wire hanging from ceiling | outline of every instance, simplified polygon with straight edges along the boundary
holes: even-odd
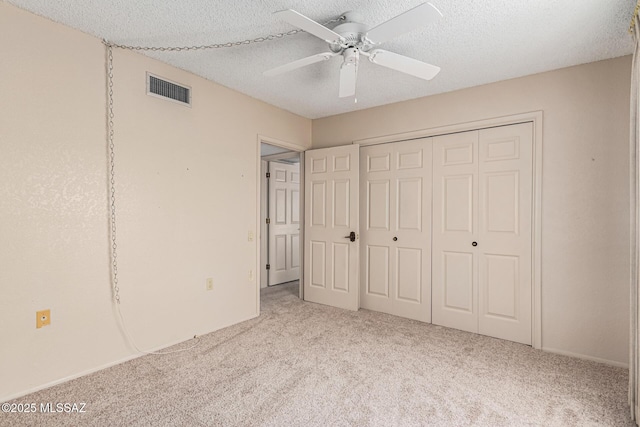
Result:
[[[114,126],[114,115],[113,88],[114,84],[113,67],[113,46],[106,44],[107,60],[106,79],[107,77],[107,136],[109,163],[108,179],[109,185],[109,201],[110,243],[111,273],[110,278],[112,293],[118,318],[124,334],[127,340],[132,347],[140,353],[146,354],[163,355],[176,353],[190,350],[197,346],[200,342],[199,340],[193,345],[189,347],[175,350],[161,352],[159,351],[146,351],[139,348],[129,333],[127,326],[121,311],[121,303],[118,272],[117,251],[117,241],[116,202],[115,159]],[[198,337],[194,335],[194,340]]]
[[[176,350],[162,352],[141,350],[136,344],[128,330],[120,308],[121,303],[118,270],[117,245],[116,195],[115,153],[114,130],[114,79],[113,48],[135,51],[181,52],[230,48],[265,42],[279,39],[306,31],[299,29],[289,31],[240,41],[203,45],[181,46],[139,46],[119,44],[110,42],[106,39],[101,40],[106,48],[106,79],[107,101],[106,115],[108,156],[109,231],[110,247],[110,282],[113,299],[123,332],[127,340],[138,352],[146,354],[163,355],[191,350],[199,344],[199,340],[192,346]],[[344,20],[344,15],[323,24],[327,25]],[[194,334],[194,339],[198,338]]]
[[[303,29],[295,29],[285,32],[277,33],[251,39],[247,39],[240,41],[221,43],[217,43],[206,45],[174,46],[150,46],[128,45],[112,43],[103,38],[103,43],[107,46],[121,49],[139,51],[149,51],[172,52],[191,51],[206,50],[237,47],[245,45],[260,43],[284,38],[285,37],[305,32]],[[328,25],[345,20],[345,15],[325,22],[321,25]]]

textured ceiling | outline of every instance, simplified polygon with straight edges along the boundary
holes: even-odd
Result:
[[[264,77],[261,72],[291,61],[328,50],[326,43],[306,33],[302,33],[267,42],[225,49],[195,52],[151,53],[153,57],[269,103],[309,118],[316,118],[464,88],[574,65],[631,54],[632,41],[627,29],[636,2],[631,0],[430,0],[445,16],[436,24],[410,32],[379,47],[439,66],[443,69],[430,83],[361,60],[357,88],[357,101],[338,98],[340,57],[275,77]],[[249,39],[294,29],[271,14],[275,11],[291,8],[319,22],[326,22],[350,10],[357,11],[365,25],[372,27],[420,4],[422,0],[328,0],[320,1],[262,0],[135,0],[8,0],[12,4],[93,35],[121,44],[157,46],[202,45]]]

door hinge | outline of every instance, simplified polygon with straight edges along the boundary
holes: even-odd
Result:
[[[270,178],[271,176],[271,175],[268,171],[266,174],[266,178]]]
[[[266,270],[270,270],[270,266],[271,268],[270,264],[266,264]]]
[[[266,218],[266,224],[270,224],[270,218]]]

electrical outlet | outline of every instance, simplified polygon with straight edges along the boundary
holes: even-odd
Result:
[[[211,278],[207,278],[206,283],[206,289],[209,291],[213,290],[213,279]]]
[[[44,326],[50,325],[51,321],[50,314],[50,309],[46,309],[46,310],[37,311],[36,314],[36,328],[41,328]]]
[[[253,269],[250,269],[249,272],[249,281],[252,282],[253,282],[254,278]]]
[[[254,240],[254,235],[253,231],[249,231],[248,234],[248,241],[251,242]]]

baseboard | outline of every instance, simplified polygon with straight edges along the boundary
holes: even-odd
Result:
[[[224,325],[219,328],[202,334],[200,335],[205,335],[211,333],[219,331],[228,327],[234,326],[253,319],[259,317],[260,313],[253,313],[247,317],[237,321],[231,322],[227,324],[222,324]]]
[[[548,352],[562,355],[596,362],[612,366],[628,369],[629,367],[628,363],[626,363],[605,359],[571,352],[547,347],[542,347],[542,350]]]
[[[52,381],[6,396],[0,397],[0,403],[10,401],[25,396],[29,394],[55,386],[59,384],[79,378],[132,360],[147,355],[144,353],[137,353],[115,361],[104,364]],[[260,314],[253,314],[248,317],[239,321],[226,324],[214,330],[200,334],[198,335],[204,335],[215,332],[240,323],[256,318]],[[148,352],[159,351],[175,345],[187,342],[194,338],[188,338],[183,340],[179,340],[171,343],[165,344],[146,350]]]
[[[134,354],[118,360],[101,365],[97,367],[88,369],[84,371],[40,385],[6,396],[0,397],[0,402],[7,402],[27,395],[38,391],[46,389],[65,382],[103,370],[116,365],[130,361],[144,355],[145,354]]]

